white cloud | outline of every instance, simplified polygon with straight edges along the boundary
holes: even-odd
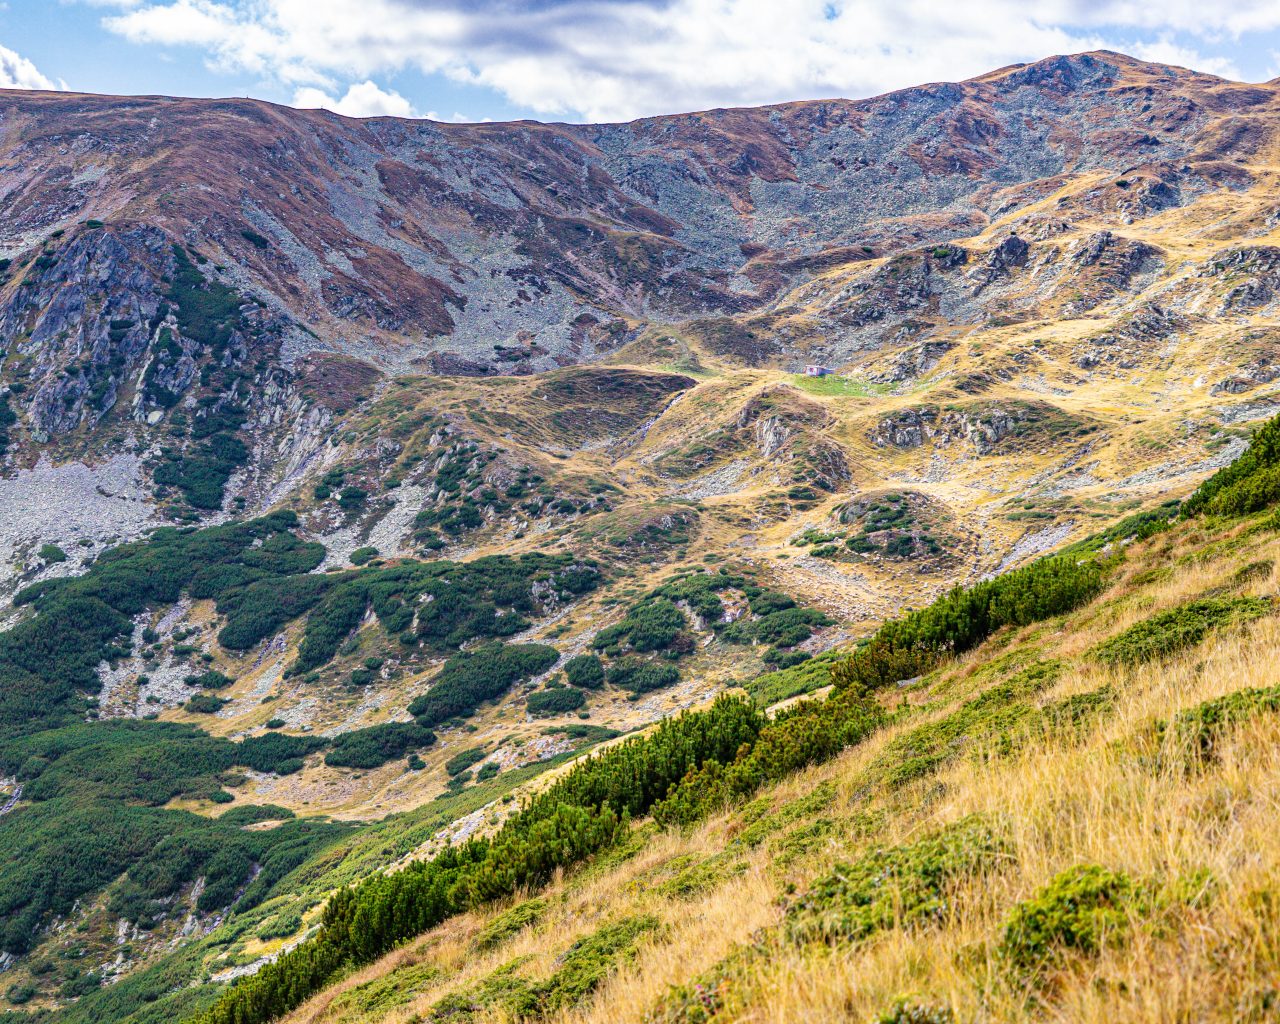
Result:
[[[0,88],[40,90],[63,90],[67,88],[65,82],[55,82],[40,72],[36,66],[29,60],[12,50],[0,45]]]
[[[1190,68],[1230,79],[1239,79],[1241,75],[1236,63],[1228,58],[1216,57],[1206,57],[1191,49],[1177,44],[1165,37],[1151,42],[1136,42],[1127,48],[1126,52],[1143,60]]]
[[[387,116],[408,118],[416,116],[410,101],[395,91],[383,90],[371,80],[351,85],[341,99],[335,99],[320,89],[312,87],[299,88],[295,93],[292,105],[301,108],[324,108],[349,117],[364,117]]]
[[[330,108],[363,109],[362,89],[369,109],[390,113],[375,77],[409,68],[496,90],[514,103],[545,115],[610,120],[721,105],[746,105],[817,96],[863,96],[925,81],[962,79],[1008,63],[1103,46],[1124,47],[1114,34],[1126,32],[1130,51],[1226,75],[1237,73],[1229,59],[1201,56],[1191,45],[1280,27],[1278,0],[1237,0],[1229,5],[1187,0],[951,0],[788,0],[416,0],[127,0],[105,23],[109,29],[140,44],[200,46],[212,68],[252,73],[287,85]],[[353,82],[341,100],[332,99],[345,84]]]

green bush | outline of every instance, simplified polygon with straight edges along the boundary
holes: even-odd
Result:
[[[5,997],[11,1004],[17,1006],[26,1004],[38,994],[38,989],[30,983],[15,983],[6,988]]]
[[[347,512],[357,511],[365,506],[368,498],[368,492],[361,488],[353,486],[344,486],[339,493],[338,505]]]
[[[496,948],[507,940],[540,920],[547,910],[547,902],[543,899],[534,898],[522,901],[495,917],[475,938],[474,947],[477,952],[487,952]]]
[[[648,660],[633,656],[629,656],[621,659],[610,665],[605,677],[609,684],[628,690],[636,695],[673,685],[679,681],[679,671],[675,666],[668,663]]]
[[[475,747],[463,751],[455,755],[445,763],[445,771],[451,776],[458,775],[484,759],[487,755],[483,747]]]
[[[216,670],[210,670],[200,674],[193,674],[185,677],[184,682],[190,686],[198,686],[204,689],[221,689],[233,684],[235,680]]]
[[[967,587],[957,587],[925,608],[885,623],[869,640],[833,670],[832,677],[837,687],[877,688],[925,673],[946,656],[970,650],[1005,625],[1025,625],[1074,609],[1100,593],[1106,571],[1103,564],[1091,558],[1082,560],[1069,556],[1044,558],[1026,567]]]
[[[845,748],[861,741],[883,723],[886,716],[879,706],[856,691],[839,691],[824,701],[802,701],[776,715],[772,721],[759,727],[758,734],[731,757],[712,759],[698,769],[687,773],[653,808],[654,819],[664,825],[686,825],[726,805],[743,800],[763,786],[805,766],[826,760]]]
[[[1257,598],[1244,597],[1231,599],[1205,599],[1177,606],[1134,625],[1115,636],[1097,645],[1092,652],[1094,657],[1107,665],[1135,665],[1161,657],[1167,657],[1200,643],[1211,630],[1230,624],[1249,621],[1269,613],[1274,609],[1270,601]]]
[[[176,797],[227,800],[218,778],[237,764],[263,771],[280,770],[280,759],[325,745],[319,738],[269,735],[235,744],[192,727],[155,721],[110,720],[43,730],[0,745],[0,766],[5,774],[20,774],[29,803],[0,818],[0,846],[7,854],[0,868],[0,948],[19,954],[39,939],[40,924],[50,915],[66,915],[77,902],[124,878],[113,897],[114,909],[136,923],[149,921],[180,888],[204,874],[217,883],[207,890],[201,909],[217,909],[238,895],[245,910],[264,898],[303,859],[348,832],[350,827],[311,820],[260,832],[243,832],[242,826],[253,821],[292,819],[287,809],[267,806],[234,808],[218,819],[163,808]],[[214,861],[214,853],[231,846],[245,853]],[[245,887],[254,862],[263,868],[256,881]]]
[[[370,546],[356,548],[351,554],[350,560],[353,565],[360,566],[364,565],[375,558],[379,555],[378,548]]]
[[[605,672],[601,659],[593,655],[579,655],[567,660],[564,665],[565,674],[569,683],[575,686],[590,689],[598,689],[604,684]]]
[[[742,644],[764,643],[786,648],[809,638],[814,630],[833,621],[817,610],[798,607],[793,599],[778,591],[759,586],[746,577],[725,570],[715,573],[697,571],[675,576],[632,605],[621,622],[599,631],[592,641],[594,648],[612,654],[661,652],[673,660],[692,653],[696,645],[687,630],[689,622],[681,606],[687,606],[724,642]],[[731,623],[725,621],[725,608],[720,595],[727,590],[740,590],[747,597],[750,615],[741,616]]]
[[[1220,470],[1202,484],[1182,506],[1182,514],[1186,517],[1202,514],[1242,515],[1258,511],[1280,500],[1280,416],[1269,421],[1255,432],[1246,451],[1230,465]]]
[[[303,758],[327,746],[329,741],[321,737],[286,734],[274,732],[246,738],[236,745],[230,756],[233,762],[263,772],[272,772],[282,775],[292,774],[301,768]]]
[[[39,556],[45,563],[49,564],[65,562],[67,558],[65,551],[55,544],[51,543],[44,543],[39,550]]]
[[[281,914],[259,927],[256,933],[257,937],[264,941],[269,941],[274,939],[291,937],[301,929],[302,925],[301,916],[295,912]]]
[[[584,706],[586,702],[586,695],[582,690],[571,687],[562,686],[556,688],[540,690],[529,695],[526,702],[527,711],[534,716],[552,716],[570,713]]]
[[[877,1017],[875,1024],[955,1024],[955,1015],[949,1007],[941,1006],[928,1006],[903,1000],[898,1002],[890,1009]]]
[[[1050,965],[1068,951],[1089,955],[1099,953],[1106,944],[1123,942],[1129,928],[1129,913],[1139,894],[1128,876],[1095,864],[1084,864],[1061,872],[1031,898],[1017,905],[1004,926],[999,952],[1007,961],[1020,970],[1034,971]]]
[[[576,941],[558,959],[558,969],[544,982],[534,985],[524,1008],[540,1014],[571,1008],[578,1004],[621,964],[633,958],[639,939],[659,928],[659,920],[649,914],[624,919],[604,925],[590,935]]]
[[[818,881],[786,911],[786,931],[795,941],[858,942],[891,927],[911,927],[943,920],[950,910],[949,890],[964,879],[991,873],[1012,856],[1008,844],[987,820],[975,814],[911,844],[873,850],[853,864],[839,866]]]
[[[475,838],[460,846],[446,848],[432,861],[411,863],[402,871],[368,878],[356,888],[338,891],[327,905],[320,934],[225,992],[211,1009],[198,1019],[205,1024],[260,1024],[286,1012],[348,966],[370,962],[399,943],[462,910],[546,881],[557,868],[573,864],[611,844],[621,832],[623,816],[642,814],[682,776],[711,759],[728,760],[758,732],[762,718],[748,702],[722,697],[706,712],[684,714],[661,722],[652,734],[625,742],[582,762],[528,802],[492,839]]]
[[[10,440],[9,428],[17,423],[17,415],[13,411],[9,403],[10,393],[0,394],[0,457],[7,451]]]
[[[230,702],[225,699],[206,694],[195,694],[184,705],[185,710],[194,713],[209,714],[215,713]]]
[[[524,645],[491,644],[473,651],[457,655],[447,661],[428,692],[414,699],[408,709],[423,725],[434,726],[450,718],[471,715],[481,703],[501,697],[516,683],[546,671],[559,659],[558,651],[548,646],[528,644]]]
[[[1029,667],[962,704],[947,715],[909,730],[892,741],[874,764],[888,786],[902,786],[931,773],[970,750],[982,755],[1009,752],[1030,732],[1040,717],[1030,700],[1053,684],[1059,676],[1061,667],[1057,662],[1042,662]]]
[[[418,723],[405,723],[393,722],[343,733],[334,739],[332,750],[325,756],[325,763],[331,766],[367,769],[376,768],[389,761],[401,758],[410,752],[431,746],[436,740],[435,734]]]
[[[1261,716],[1280,714],[1280,685],[1263,689],[1243,689],[1199,704],[1176,714],[1171,723],[1160,721],[1155,724],[1156,735],[1178,755],[1186,758],[1191,765],[1213,763],[1217,758],[1217,748],[1225,737],[1243,724]]]

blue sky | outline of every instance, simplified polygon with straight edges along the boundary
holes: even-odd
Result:
[[[1263,81],[1280,75],[1280,0],[1238,0],[1234,3],[1126,0],[825,0],[10,0],[0,5],[0,86],[61,87],[90,92],[209,96],[248,95],[301,106],[325,106],[353,116],[388,114],[452,119],[620,120],[666,112],[834,96],[859,97],[922,82],[965,78],[1010,63],[1101,46],[1243,80]]]

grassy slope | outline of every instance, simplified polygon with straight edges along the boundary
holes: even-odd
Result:
[[[722,1008],[714,1019],[768,1021],[873,1019],[901,997],[954,1012],[957,1019],[1022,1020],[1030,1012],[1025,989],[997,949],[1011,909],[1068,867],[1094,862],[1166,891],[1204,871],[1213,882],[1191,885],[1200,895],[1156,909],[1131,906],[1128,940],[1093,955],[1067,954],[1039,977],[1038,998],[1049,1016],[1077,1020],[1244,1019],[1262,1007],[1280,961],[1273,901],[1278,869],[1272,796],[1280,779],[1280,718],[1261,716],[1226,734],[1215,762],[1201,769],[1154,768],[1147,734],[1152,721],[1242,688],[1273,686],[1280,657],[1280,620],[1269,617],[1222,631],[1172,658],[1131,668],[1109,669],[1087,655],[1096,644],[1153,614],[1225,587],[1231,595],[1274,595],[1280,540],[1274,532],[1193,522],[1135,546],[1113,585],[1097,601],[1062,619],[1003,634],[892,700],[905,702],[901,721],[835,761],[790,779],[750,804],[687,833],[655,833],[626,860],[591,867],[548,889],[543,919],[491,950],[477,954],[473,940],[496,914],[459,917],[319,997],[288,1019],[292,1022],[402,1022],[433,1019],[432,1008],[451,993],[467,993],[468,1021],[507,1020],[501,998],[519,987],[494,971],[514,963],[516,975],[547,979],[573,943],[620,919],[653,914],[661,926],[639,938],[635,955],[613,957],[613,973],[582,1001],[548,1015],[563,1021],[702,1020],[672,988],[702,980],[705,1006]],[[838,861],[854,861],[874,846],[912,842],[976,812],[999,824],[1012,853],[994,872],[953,887],[942,914],[924,926],[886,928],[863,941],[809,946],[784,937],[783,907]],[[1002,736],[982,735],[996,720],[972,715],[949,760],[911,780],[893,772],[907,750],[928,740],[919,727],[940,721],[1030,663],[1058,658],[1064,667],[1047,689],[1001,706],[1050,707],[1074,695],[1114,689],[1110,711],[1083,719],[1079,730],[1047,728],[1032,714]],[[1270,562],[1239,583],[1239,568]]]

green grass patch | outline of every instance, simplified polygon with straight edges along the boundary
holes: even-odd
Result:
[[[819,377],[813,377],[803,374],[790,374],[787,378],[789,384],[807,393],[821,396],[870,398],[891,393],[893,389],[892,385],[832,374]]]

